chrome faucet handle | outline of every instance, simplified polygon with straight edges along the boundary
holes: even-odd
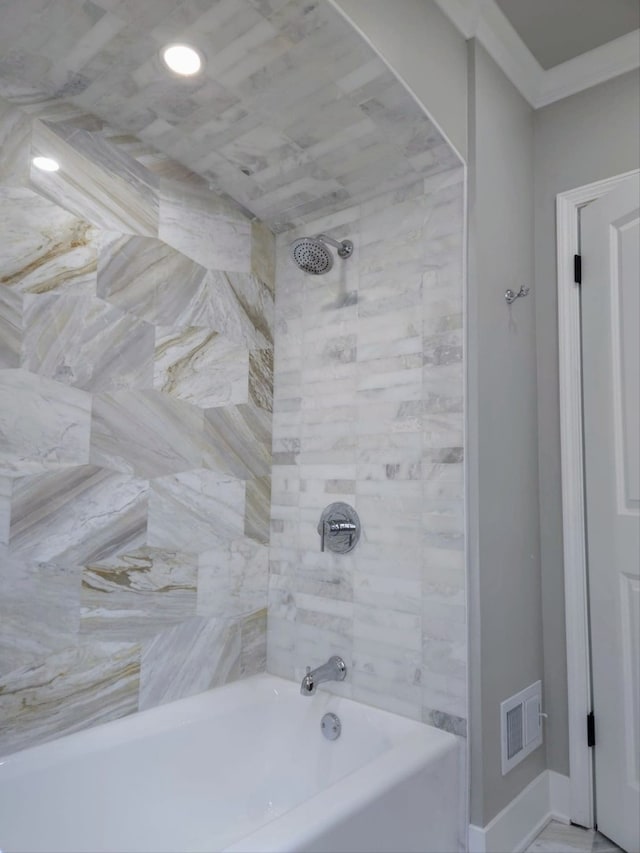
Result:
[[[317,531],[321,539],[321,552],[328,550],[337,553],[347,553],[355,547],[360,536],[360,523],[357,514],[353,508],[344,502],[334,502],[323,510],[317,527]]]

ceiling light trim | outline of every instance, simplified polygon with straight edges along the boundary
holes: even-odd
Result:
[[[60,168],[60,164],[56,159],[42,155],[37,155],[32,158],[32,163],[34,167],[42,171],[52,173],[58,172]]]
[[[193,45],[183,42],[171,42],[163,46],[160,51],[160,56],[165,68],[178,77],[188,79],[198,76],[202,71],[204,67],[204,56],[200,50]],[[180,62],[176,63],[176,59],[172,60],[167,58],[167,54],[177,49],[187,52],[183,58],[197,60],[197,66],[190,70],[185,71],[180,69]]]
[[[640,30],[636,30],[547,70],[543,69],[494,0],[435,0],[439,7],[466,39],[476,37],[498,65],[532,107],[539,108],[633,70],[640,66]]]

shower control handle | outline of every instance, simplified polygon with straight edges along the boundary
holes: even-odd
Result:
[[[322,513],[317,529],[320,536],[320,548],[322,552],[329,550],[336,553],[347,553],[354,548],[360,538],[360,521],[356,512],[352,507],[345,503],[336,502],[326,507]]]
[[[333,521],[325,520],[322,525],[321,540],[321,551],[324,552],[325,548],[325,536],[328,534],[332,534],[345,532],[349,532],[349,545],[352,545],[353,536],[358,528],[355,523],[348,521]]]

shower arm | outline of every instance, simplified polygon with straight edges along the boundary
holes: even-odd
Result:
[[[342,249],[344,244],[327,235],[323,234],[318,234],[315,239],[322,241],[331,245],[337,249]]]
[[[348,257],[353,252],[353,245],[347,240],[340,242],[325,234],[318,234],[315,239],[331,245],[338,250],[339,257]]]

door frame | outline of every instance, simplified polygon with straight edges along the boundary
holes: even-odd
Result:
[[[579,254],[579,207],[603,196],[640,171],[637,169],[556,195],[558,322],[562,497],[566,636],[570,775],[570,820],[591,829],[594,824],[594,786],[592,752],[587,745],[587,715],[592,710],[591,689],[591,665],[589,649],[588,585],[587,576],[584,480],[580,290],[574,281],[574,255]]]

